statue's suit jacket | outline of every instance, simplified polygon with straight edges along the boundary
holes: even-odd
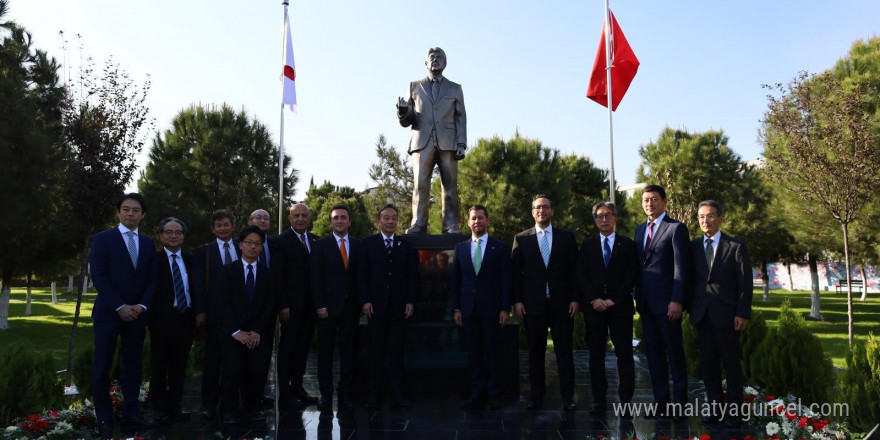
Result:
[[[430,137],[432,130],[436,128],[436,133],[439,149],[447,151],[455,151],[458,144],[467,144],[466,133],[466,116],[462,90],[460,85],[444,77],[441,82],[439,96],[436,102],[432,99],[431,78],[427,77],[410,83],[406,99],[415,107],[405,116],[399,119],[402,126],[412,126],[408,153],[412,154],[425,148]]]

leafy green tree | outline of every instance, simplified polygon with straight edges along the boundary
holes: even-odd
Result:
[[[53,247],[55,239],[67,242],[57,230],[59,220],[57,199],[63,176],[61,163],[63,159],[58,140],[61,134],[61,110],[66,93],[58,83],[58,64],[43,51],[33,48],[30,33],[16,23],[4,20],[10,4],[7,0],[0,0],[0,188],[5,188],[0,194],[0,278],[1,283],[0,298],[8,307],[10,282],[15,273],[33,272],[38,264],[44,267],[70,256],[68,246]],[[5,329],[7,325],[5,313],[0,322],[0,329]],[[51,246],[54,252],[45,252]]]
[[[242,226],[252,210],[266,209],[272,218],[277,218],[278,190],[278,145],[272,141],[270,133],[266,126],[242,110],[237,112],[228,105],[217,106],[193,105],[180,111],[172,121],[172,127],[154,137],[148,163],[138,182],[139,190],[151,205],[145,220],[146,225],[153,227],[163,218],[174,215],[188,223],[188,243],[192,246],[211,240],[210,223],[211,213],[218,209],[231,209]],[[293,199],[293,189],[298,179],[298,173],[290,165],[290,157],[285,156],[284,206],[290,206]]]
[[[304,202],[310,208],[312,220],[312,232],[317,235],[323,237],[328,235],[332,232],[329,222],[331,207],[337,204],[344,204],[351,210],[352,218],[349,235],[356,238],[361,238],[376,232],[374,213],[367,213],[363,195],[351,188],[346,186],[341,187],[332,185],[328,180],[320,186],[311,185],[307,192]]]
[[[609,199],[606,189],[608,186],[607,171],[597,168],[590,158],[571,154],[560,158],[562,168],[570,190],[570,195],[566,204],[559,204],[560,208],[555,210],[554,223],[570,228],[574,232],[579,243],[585,238],[599,233],[592,216],[592,206],[600,201]],[[618,205],[619,225],[623,225],[628,217],[626,211],[622,205]],[[624,200],[623,194],[618,193],[616,200]],[[621,234],[628,231],[617,229]]]
[[[399,210],[399,221],[397,233],[402,234],[408,229],[412,214],[413,176],[412,166],[394,146],[388,144],[384,135],[380,134],[376,144],[376,152],[379,162],[370,165],[369,177],[378,184],[372,194],[365,198],[365,203],[367,207],[367,212],[374,213],[386,203],[393,203]]]
[[[767,175],[777,185],[801,199],[802,213],[818,219],[820,214],[837,222],[842,232],[847,282],[850,281],[849,225],[857,218],[880,184],[880,175],[874,168],[880,161],[880,149],[878,145],[878,130],[871,124],[874,112],[866,84],[847,88],[835,74],[829,73],[812,76],[802,73],[786,87],[781,84],[766,86],[776,94],[768,96],[768,109],[763,120],[762,135],[765,147],[764,155],[767,159]],[[847,290],[848,340],[852,345],[853,329],[852,291],[848,282]]]

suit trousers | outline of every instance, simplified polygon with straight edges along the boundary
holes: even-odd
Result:
[[[272,342],[261,340],[258,347],[250,349],[229,336],[220,342],[223,359],[222,382],[222,398],[221,407],[224,413],[229,413],[237,411],[239,406],[239,395],[244,410],[249,412],[258,411],[261,407],[260,402],[267,369],[265,351],[265,346],[271,350]]]
[[[155,408],[161,411],[175,412],[179,411],[183,390],[187,363],[192,345],[195,329],[195,319],[192,309],[188,309],[183,313],[170,313],[162,323],[150,324],[149,329],[151,345],[151,361],[152,371],[150,385],[150,397]]]
[[[291,319],[287,322],[281,324],[281,334],[278,352],[278,378],[282,393],[291,393],[297,397],[304,397],[303,379],[306,369],[308,355],[310,351],[312,339],[315,331],[315,313],[310,310],[301,310],[297,311],[291,310]]]
[[[656,314],[648,312],[640,315],[643,331],[643,336],[655,403],[665,404],[670,402],[684,404],[687,399],[687,376],[681,325],[681,320],[670,321],[665,314]],[[672,380],[671,401],[669,385],[670,372]]]
[[[724,329],[714,328],[709,322],[707,314],[697,326],[697,331],[700,361],[700,367],[706,389],[707,401],[724,403],[724,396],[722,387],[721,366],[726,371],[727,385],[727,403],[734,405],[742,404],[742,392],[744,385],[744,377],[741,367],[739,337],[739,333],[732,328]],[[732,410],[729,405],[728,413]],[[715,414],[716,418],[722,414]]]
[[[631,402],[634,393],[635,369],[632,341],[633,315],[629,313],[611,313],[607,312],[588,312],[584,314],[585,330],[589,351],[589,365],[592,391],[594,403],[606,404],[608,384],[606,375],[605,362],[608,335],[610,335],[616,353],[619,382],[618,395],[621,403]]]
[[[381,397],[384,384],[389,383],[393,398],[399,400],[402,396],[402,389],[404,369],[403,347],[404,339],[404,317],[392,318],[386,316],[381,318],[371,318],[368,322],[369,348],[370,400],[377,403]],[[388,383],[383,378],[386,360],[388,364]]]
[[[113,415],[112,401],[109,393],[110,381],[110,371],[116,351],[117,342],[121,337],[121,347],[120,352],[123,366],[122,389],[124,401],[122,414],[126,418],[134,418],[138,416],[138,398],[140,393],[143,343],[145,338],[147,321],[147,313],[142,313],[135,321],[126,322],[118,317],[107,319],[94,319],[95,346],[92,376],[92,386],[96,417],[99,423],[103,422],[112,421]]]
[[[533,399],[538,401],[542,400],[546,390],[545,375],[545,355],[547,346],[548,327],[552,337],[556,356],[561,396],[564,402],[569,402],[573,400],[574,392],[574,368],[572,347],[573,319],[566,313],[556,313],[551,306],[549,298],[547,298],[543,314],[526,313],[524,321],[527,336],[529,355],[529,376]]]
[[[346,400],[351,399],[351,391],[354,379],[354,361],[357,344],[356,339],[360,309],[353,304],[347,304],[340,316],[317,319],[317,328],[319,345],[318,362],[318,379],[322,399],[331,399],[334,391],[333,377],[332,373],[334,348],[338,348],[340,364],[340,377],[337,394],[339,399]]]
[[[424,149],[412,153],[412,161],[414,173],[414,183],[412,211],[414,212],[412,226],[427,232],[427,228],[431,194],[431,180],[435,164],[439,166],[441,184],[442,204],[442,231],[458,230],[458,221],[459,199],[457,187],[457,164],[454,156],[456,151],[439,150],[434,144],[434,132],[431,137]]]
[[[464,333],[468,349],[468,360],[471,383],[471,397],[476,397],[486,395],[493,400],[500,395],[501,341],[500,326],[498,322],[498,316],[487,318],[476,316],[462,319]]]

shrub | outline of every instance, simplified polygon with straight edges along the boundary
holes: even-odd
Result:
[[[20,343],[15,343],[5,347],[0,357],[0,420],[5,425],[9,423],[12,418],[25,414],[36,413],[48,408],[53,408],[63,401],[61,386],[57,376],[50,366],[55,362],[49,353],[36,350],[30,346]]]
[[[848,420],[853,430],[867,432],[880,420],[880,340],[870,333],[865,342],[856,342],[851,346],[846,358],[846,368],[840,376],[840,388],[839,401],[848,403],[849,409],[849,416]]]
[[[752,364],[757,361],[756,353],[759,347],[766,339],[768,331],[766,320],[760,311],[753,311],[750,319],[745,330],[740,334],[741,360],[741,366],[745,379],[745,383],[753,383],[753,378],[751,374]]]
[[[761,343],[751,358],[751,378],[772,393],[781,395],[790,394],[798,396],[808,403],[820,403],[827,402],[828,390],[834,379],[831,361],[825,354],[818,338],[807,329],[805,320],[801,315],[792,310],[790,301],[786,298],[781,305],[777,328],[769,332],[763,343]]]
[[[94,359],[94,345],[89,345],[84,350],[80,351],[74,356],[73,371],[73,380],[81,396],[84,398],[92,396],[91,384],[92,370]]]

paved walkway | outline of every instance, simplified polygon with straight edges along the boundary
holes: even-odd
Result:
[[[386,407],[377,411],[368,411],[359,405],[351,410],[321,413],[313,405],[304,411],[281,411],[278,415],[278,432],[274,432],[275,416],[271,414],[267,422],[224,425],[214,421],[204,421],[198,416],[199,402],[198,378],[189,380],[184,401],[184,409],[193,411],[192,420],[138,433],[147,439],[217,439],[218,432],[222,439],[250,439],[269,436],[280,440],[295,439],[433,439],[442,440],[489,439],[584,439],[588,437],[649,438],[653,432],[676,438],[689,438],[708,432],[713,439],[742,438],[747,432],[709,429],[701,424],[698,416],[682,422],[649,419],[643,416],[620,419],[611,410],[603,416],[591,416],[588,411],[591,402],[587,351],[575,351],[577,411],[562,411],[562,402],[558,394],[555,358],[551,351],[547,356],[547,393],[542,411],[526,411],[524,405],[530,390],[527,372],[527,352],[520,351],[520,398],[503,401],[497,411],[466,411],[459,409],[461,398],[422,398],[410,396],[413,406],[405,411],[393,411]],[[644,355],[637,355],[635,402],[652,402],[651,389]],[[304,387],[313,395],[319,395],[316,374],[316,356],[310,356]],[[606,361],[609,380],[609,399],[616,398],[616,358],[610,352]],[[690,380],[691,400],[701,395],[701,382]]]

